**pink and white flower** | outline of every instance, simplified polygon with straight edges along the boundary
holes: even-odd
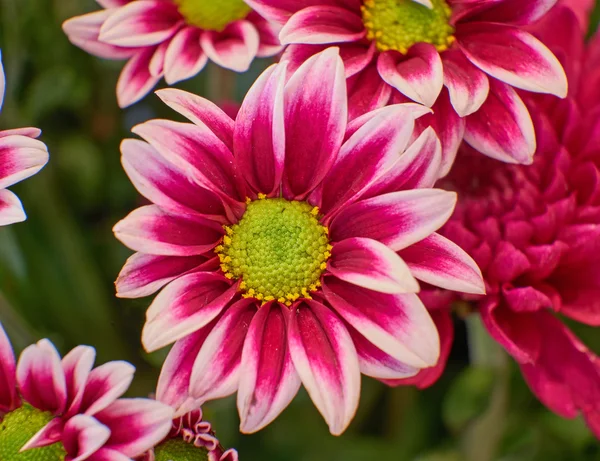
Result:
[[[309,56],[331,45],[338,46],[345,63],[350,95],[350,116],[354,117],[387,104],[410,100],[433,108],[434,115],[420,121],[419,126],[434,126],[442,142],[444,158],[442,175],[448,173],[462,139],[486,155],[510,163],[531,163],[535,147],[535,137],[528,111],[515,89],[566,96],[568,83],[559,62],[545,46],[521,27],[539,20],[557,0],[246,0],[255,10],[283,26],[280,35],[281,42],[288,47],[282,59],[291,61],[296,67]]]
[[[570,90],[568,98],[562,101],[546,96],[530,97],[526,100],[533,118],[539,144],[532,166],[501,165],[475,154],[466,145],[459,154],[455,167],[443,184],[459,193],[459,203],[453,216],[440,233],[464,248],[481,266],[488,293],[484,297],[462,296],[480,315],[489,332],[517,361],[525,379],[536,396],[553,411],[568,419],[582,414],[595,435],[600,438],[600,358],[586,347],[561,320],[565,317],[595,327],[600,326],[600,286],[598,247],[600,240],[600,94],[598,83],[600,79],[600,34],[586,46],[578,20],[571,10],[560,4],[533,31],[561,60],[569,78]],[[427,294],[426,303],[438,309],[443,305],[449,311],[450,303],[457,298],[453,293],[434,291]],[[440,333],[452,334],[451,328]]]
[[[133,379],[134,367],[126,362],[110,362],[94,368],[95,349],[83,345],[74,349],[62,359],[52,343],[45,339],[25,349],[16,362],[13,350],[6,334],[0,324],[0,417],[4,429],[0,434],[0,452],[10,459],[19,451],[36,450],[40,460],[63,459],[70,461],[80,460],[101,461],[124,461],[142,454],[164,438],[170,429],[173,410],[167,405],[148,399],[121,399]],[[15,446],[15,441],[23,440],[23,433],[32,436],[23,446]]]
[[[45,166],[49,157],[46,145],[37,139],[42,132],[36,128],[23,128],[0,131],[0,226],[2,226],[24,221],[26,216],[19,198],[7,188],[35,174]],[[2,62],[0,56],[0,110],[2,106],[5,93],[6,81]]]
[[[96,0],[105,9],[66,20],[63,29],[72,43],[92,54],[107,59],[128,59],[117,84],[117,97],[120,107],[126,107],[140,100],[164,77],[167,84],[171,85],[194,76],[202,70],[209,60],[224,68],[239,72],[245,72],[256,57],[268,57],[277,54],[281,49],[277,35],[278,29],[255,12],[241,0],[146,0]]]
[[[255,432],[276,418],[303,384],[335,435],[344,431],[356,411],[360,393],[360,373],[379,378],[403,378],[436,364],[440,350],[435,326],[416,294],[420,280],[445,288],[474,293],[484,292],[479,269],[464,252],[434,231],[443,225],[455,206],[455,194],[429,188],[438,176],[441,159],[441,144],[430,128],[409,146],[415,119],[429,110],[414,104],[388,106],[347,123],[347,98],[343,63],[335,47],[309,58],[293,75],[287,77],[285,62],[268,68],[247,94],[235,122],[208,100],[173,89],[158,91],[160,99],[194,123],[152,120],[132,129],[146,141],[126,140],[122,143],[122,163],[134,186],[154,204],[137,209],[113,228],[118,239],[137,252],[127,262],[116,283],[119,297],[145,297],[164,287],[149,308],[141,341],[149,352],[176,342],[163,368],[161,387],[176,407],[190,398],[199,403],[237,393],[242,432]]]

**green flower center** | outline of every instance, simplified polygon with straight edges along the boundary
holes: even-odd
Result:
[[[264,302],[275,300],[289,305],[299,297],[310,298],[309,292],[317,290],[320,285],[319,279],[326,266],[326,262],[330,255],[328,229],[318,222],[319,209],[305,202],[289,201],[279,198],[265,198],[261,195],[258,200],[249,202],[246,211],[239,223],[231,227],[225,226],[226,234],[221,245],[215,249],[221,260],[221,267],[227,278],[242,279],[240,287],[244,292],[244,297],[253,297]]]
[[[452,11],[445,0],[431,0],[434,8],[430,9],[412,0],[364,0],[361,8],[363,21],[367,30],[367,38],[376,42],[377,48],[381,51],[395,50],[405,54],[413,44],[424,42],[432,44],[440,51],[446,50],[455,40],[453,35],[454,29],[449,23]]]
[[[35,434],[47,424],[54,417],[49,413],[40,411],[26,404],[21,407],[6,415],[0,423],[0,461],[55,461],[64,460],[66,453],[62,445],[58,443],[42,448],[35,448],[19,454],[19,451]]]
[[[209,30],[222,31],[226,26],[235,21],[245,18],[251,10],[249,6],[245,4],[243,0],[174,0],[180,13],[185,19],[188,24],[204,29]]]
[[[208,451],[202,447],[197,447],[192,444],[188,443],[181,439],[170,439],[158,445],[154,450],[155,456],[155,461],[203,461],[208,460]]]

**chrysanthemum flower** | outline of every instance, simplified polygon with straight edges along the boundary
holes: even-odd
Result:
[[[166,436],[170,429],[174,410],[167,405],[148,399],[119,399],[129,386],[133,377],[134,368],[126,362],[112,362],[93,368],[96,353],[92,347],[80,346],[74,349],[62,359],[52,344],[46,339],[24,349],[17,364],[8,338],[0,324],[0,459],[4,461],[54,461],[58,460],[77,461],[124,461],[142,454]]]
[[[49,157],[46,145],[37,139],[42,132],[36,128],[23,128],[0,131],[0,226],[21,222],[25,220],[26,216],[21,203],[17,196],[5,189],[35,174],[45,166]],[[2,107],[5,91],[5,76],[0,54],[0,110]]]
[[[557,0],[247,0],[248,4],[266,17],[284,25],[280,35],[281,42],[289,46],[283,58],[296,64],[333,43],[340,48],[349,81],[351,118],[402,97],[434,108],[434,121],[428,122],[437,129],[444,148],[443,174],[448,172],[462,138],[484,154],[510,163],[530,163],[535,149],[535,138],[527,110],[514,88],[563,96],[567,94],[567,82],[560,64],[547,48],[521,27],[542,17]]]
[[[586,48],[577,19],[567,7],[557,7],[536,28],[536,33],[560,58],[569,76],[570,94],[564,101],[538,96],[528,101],[538,138],[538,147],[533,165],[527,167],[502,165],[476,155],[466,147],[459,155],[454,169],[444,184],[458,191],[459,200],[455,215],[441,232],[467,251],[481,266],[487,288],[487,295],[480,298],[464,297],[480,314],[490,334],[516,359],[529,386],[542,402],[563,417],[574,417],[581,412],[594,433],[600,438],[600,358],[585,347],[561,320],[565,317],[593,326],[600,326],[600,285],[598,247],[600,240],[600,92],[594,83],[600,81],[600,34]],[[429,293],[431,300],[446,298],[446,308],[454,297],[449,293]]]
[[[478,269],[467,255],[435,233],[455,208],[455,194],[429,188],[437,177],[441,160],[440,143],[430,129],[406,150],[417,117],[428,109],[413,104],[386,107],[347,124],[347,100],[343,64],[335,47],[308,59],[286,83],[286,64],[274,65],[262,74],[246,96],[235,122],[207,100],[176,90],[163,90],[158,93],[163,101],[195,123],[153,120],[132,129],[148,142],[127,139],[122,143],[123,165],[138,191],[155,204],[139,208],[115,226],[116,237],[138,253],[130,258],[116,282],[120,297],[145,297],[168,283],[149,309],[142,339],[147,350],[154,350],[178,340],[165,365],[170,388],[184,399],[189,395],[201,402],[237,392],[242,431],[253,432],[270,423],[289,403],[303,383],[334,434],[342,433],[355,413],[360,393],[360,372],[378,378],[403,377],[436,364],[440,347],[433,323],[418,298],[418,278],[438,286],[479,293],[483,288]]]
[[[166,404],[172,405],[175,411],[175,417],[172,422],[171,430],[166,438],[159,443],[137,461],[185,461],[205,459],[207,461],[239,461],[238,452],[234,449],[225,450],[220,444],[210,423],[204,420],[202,410],[198,408],[193,399],[182,400],[178,389],[170,389],[170,377],[163,372],[159,381],[156,396],[157,400]]]
[[[246,72],[254,58],[273,56],[281,50],[277,34],[277,29],[256,13],[242,0],[97,0],[104,10],[73,18],[63,23],[63,29],[73,44],[96,56],[109,59],[128,59],[117,84],[117,99],[121,107],[129,106],[144,97],[163,77],[169,85],[194,76],[204,68],[209,59],[220,66],[238,72]]]

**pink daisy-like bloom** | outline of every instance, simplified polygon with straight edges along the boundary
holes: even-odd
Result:
[[[2,226],[24,221],[26,216],[19,198],[7,188],[35,174],[45,166],[49,158],[48,150],[45,144],[35,138],[41,135],[41,130],[34,128],[23,128],[0,131],[0,226]],[[2,61],[0,55],[0,110],[2,107],[6,83]]]
[[[327,46],[339,46],[341,55],[345,62],[349,90],[351,118],[386,104],[410,100],[434,108],[434,114],[421,120],[417,127],[433,126],[442,142],[444,159],[441,175],[448,173],[462,138],[481,152],[496,159],[512,163],[531,163],[535,147],[535,139],[530,117],[515,88],[565,97],[567,84],[563,69],[549,50],[521,27],[540,19],[557,0],[247,0],[248,4],[265,17],[283,25],[280,35],[281,42],[288,47],[282,59],[290,60],[295,65]]]
[[[481,266],[488,293],[482,297],[462,296],[480,315],[491,336],[503,346],[517,361],[530,388],[543,403],[563,417],[570,418],[582,414],[592,431],[600,438],[600,358],[587,348],[562,321],[563,316],[594,327],[600,326],[600,285],[598,248],[600,234],[600,33],[586,46],[578,20],[570,9],[559,5],[536,27],[535,32],[561,60],[569,78],[570,96],[563,101],[541,96],[527,99],[537,133],[538,147],[533,165],[527,167],[502,165],[477,155],[466,146],[459,154],[455,168],[442,184],[459,192],[459,201],[454,215],[441,232],[468,252]],[[454,293],[431,291],[424,300],[435,309],[446,308],[457,298]],[[452,335],[451,324],[449,329],[440,331],[441,335]],[[418,375],[413,383],[422,384]]]
[[[303,384],[335,435],[344,431],[356,411],[360,392],[360,372],[380,379],[407,377],[438,362],[439,345],[435,327],[417,295],[417,278],[437,286],[474,293],[483,293],[481,274],[469,256],[434,232],[447,220],[455,205],[455,194],[430,188],[438,176],[442,148],[431,128],[408,147],[415,119],[428,109],[415,104],[388,106],[347,124],[347,97],[343,63],[334,47],[310,58],[287,80],[285,63],[273,66],[263,73],[246,96],[235,122],[208,100],[171,88],[157,92],[162,100],[194,123],[151,120],[132,129],[147,142],[126,139],[122,144],[123,166],[135,186],[153,205],[139,208],[114,227],[115,235],[137,253],[129,259],[116,282],[119,297],[146,297],[166,285],[150,306],[141,340],[149,352],[177,341],[164,365],[162,382],[175,407],[190,397],[200,403],[237,392],[242,432],[255,432],[277,417]]]
[[[242,0],[127,0],[96,0],[105,9],[66,20],[63,29],[72,43],[93,55],[108,59],[128,59],[117,84],[117,97],[120,107],[126,107],[140,100],[163,78],[169,85],[193,77],[205,67],[209,59],[221,67],[238,72],[245,72],[256,57],[268,57],[277,54],[281,49],[277,35],[278,29],[255,12]]]
[[[15,459],[34,459],[38,461],[64,460],[69,461],[126,461],[142,454],[164,438],[170,429],[174,411],[170,406],[148,399],[125,399],[119,398],[128,389],[133,377],[134,367],[125,362],[110,362],[94,368],[95,349],[81,345],[62,358],[49,340],[42,340],[22,351],[17,365],[9,340],[0,324],[0,459],[9,461]],[[18,453],[32,451],[32,458],[20,458]]]

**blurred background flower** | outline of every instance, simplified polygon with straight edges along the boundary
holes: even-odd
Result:
[[[49,337],[63,354],[79,343],[97,347],[98,363],[121,358],[137,365],[136,377],[128,395],[139,396],[152,393],[166,350],[149,355],[142,352],[140,334],[148,301],[116,299],[113,282],[130,252],[113,237],[111,227],[141,200],[120,166],[119,144],[135,124],[153,118],[174,116],[153,94],[123,112],[117,107],[114,90],[123,63],[97,59],[71,45],[61,29],[63,20],[99,9],[94,0],[0,0],[0,46],[9,83],[0,124],[0,129],[22,126],[41,127],[52,161],[39,174],[11,188],[24,201],[29,221],[0,229],[0,317],[17,351],[42,337]],[[254,436],[241,436],[234,398],[217,402],[202,408],[224,447],[237,447],[241,460],[298,461],[350,461],[384,459],[407,461],[542,461],[555,460],[592,461],[600,458],[600,447],[581,419],[564,420],[545,409],[528,390],[517,368],[486,335],[478,321],[455,319],[455,340],[444,376],[433,386],[423,391],[408,386],[393,388],[365,377],[359,412],[343,438],[332,437],[304,391],[275,423]],[[218,101],[239,102],[269,60],[256,60],[246,75],[225,71],[209,63],[203,73],[176,86]],[[598,330],[573,326],[577,334],[595,353],[600,353]],[[597,24],[598,6],[591,26]]]

